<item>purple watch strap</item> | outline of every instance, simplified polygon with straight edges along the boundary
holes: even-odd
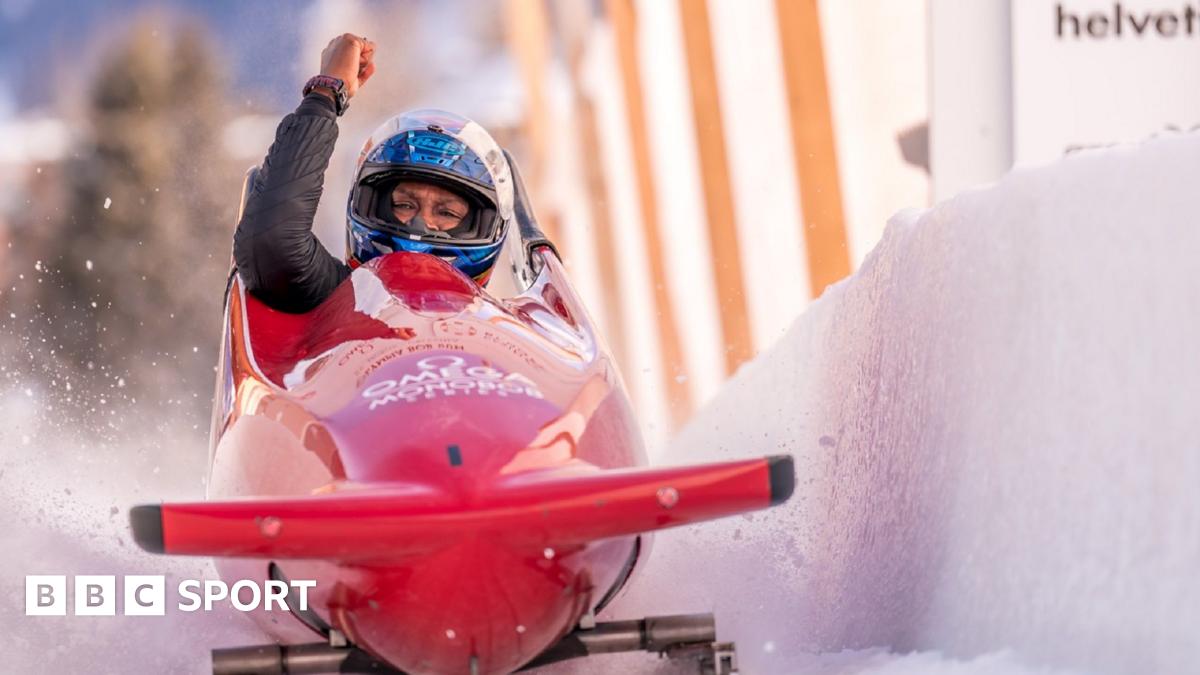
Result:
[[[314,88],[321,87],[330,89],[334,95],[335,110],[337,115],[341,116],[345,111],[348,106],[348,99],[345,93],[344,81],[335,77],[324,75],[316,75],[309,79],[303,89],[302,95],[307,96]]]

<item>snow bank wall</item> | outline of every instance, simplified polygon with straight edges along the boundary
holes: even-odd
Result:
[[[1015,172],[993,186],[961,195],[924,212],[903,212],[892,219],[880,244],[855,275],[827,291],[773,349],[745,367],[676,439],[662,464],[787,452],[797,459],[798,489],[790,503],[773,511],[660,536],[647,567],[612,614],[715,609],[723,638],[737,638],[746,672],[800,672],[809,653],[883,646],[897,651],[936,650],[960,659],[1010,649],[1023,663],[1107,673],[1196,672],[1200,639],[1200,260],[1200,137],[1192,134],[1075,156],[1049,166]]]

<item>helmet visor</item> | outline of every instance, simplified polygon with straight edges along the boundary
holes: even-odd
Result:
[[[499,222],[494,206],[477,194],[465,191],[451,179],[424,171],[408,169],[395,169],[367,176],[356,189],[352,205],[353,215],[361,222],[391,235],[417,241],[463,245],[479,245],[495,243],[500,233]]]

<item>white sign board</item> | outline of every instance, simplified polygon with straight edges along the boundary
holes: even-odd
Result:
[[[1011,25],[1013,120],[1013,158],[1016,164],[1042,163],[1082,148],[1141,140],[1158,132],[1200,128],[1200,2],[1171,0],[1012,0]]]

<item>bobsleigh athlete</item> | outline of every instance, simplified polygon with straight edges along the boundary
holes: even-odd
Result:
[[[345,112],[349,101],[374,73],[374,44],[365,38],[346,33],[333,39],[322,53],[321,73],[307,82],[302,103],[279,124],[275,139],[250,188],[234,240],[234,258],[246,289],[275,310],[304,313],[322,303],[349,274],[351,269],[377,256],[396,251],[424,252],[441,257],[481,285],[486,284],[504,241],[513,211],[513,184],[507,158],[492,138],[479,125],[451,113],[429,110],[402,113],[380,126],[362,150],[348,204],[345,263],[331,255],[313,235],[312,229],[326,170],[338,136],[337,118]]]
[[[206,501],[136,505],[129,513],[134,539],[145,551],[214,557],[231,601],[243,580],[265,589],[252,618],[275,642],[212,651],[213,673],[410,673],[414,675],[500,675],[582,656],[645,651],[692,663],[702,675],[729,675],[737,670],[734,646],[717,639],[715,617],[705,613],[597,621],[644,560],[654,531],[770,508],[790,498],[796,482],[791,455],[651,468],[619,372],[556,253],[539,229],[515,162],[478,124],[435,110],[402,114],[385,123],[362,148],[348,201],[345,262],[327,253],[311,232],[324,177],[338,135],[337,116],[374,70],[371,42],[345,34],[330,43],[298,109],[284,118],[262,166],[249,171],[234,247],[237,270],[227,285],[222,353],[218,363]],[[301,579],[312,589],[308,605],[277,598],[294,620],[276,619],[268,584],[294,585]]]

